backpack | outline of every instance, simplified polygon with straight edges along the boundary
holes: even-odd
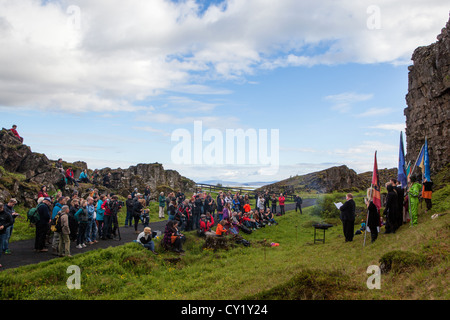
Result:
[[[30,221],[30,223],[35,224],[40,221],[40,216],[38,211],[38,207],[42,204],[37,205],[37,206],[30,209],[27,214],[27,221]]]
[[[56,218],[52,221],[51,230],[52,232],[56,232],[61,233],[62,229],[61,218],[61,214],[59,211],[58,214],[54,217]]]

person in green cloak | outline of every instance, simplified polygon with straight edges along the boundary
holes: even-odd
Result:
[[[418,181],[417,177],[414,176],[410,178],[409,184],[409,188],[408,193],[410,201],[409,208],[410,212],[409,210],[412,226],[417,225],[418,212],[419,198],[422,187],[422,186]]]

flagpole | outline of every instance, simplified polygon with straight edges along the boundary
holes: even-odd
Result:
[[[422,147],[420,150],[419,155],[418,155],[414,164],[414,166],[410,174],[411,175],[412,175],[415,169],[417,162],[417,161],[420,156],[420,154],[421,154],[424,147],[424,143]]]

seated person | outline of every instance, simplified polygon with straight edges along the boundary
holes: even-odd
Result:
[[[13,125],[11,129],[10,130],[16,138],[18,138],[23,144],[23,138],[18,134],[17,129],[17,125]]]
[[[278,224],[274,219],[273,212],[269,209],[267,209],[266,214],[267,215],[265,215],[268,222],[268,224],[269,226],[273,224]]]
[[[74,171],[73,173],[72,167],[68,167],[68,169],[66,171],[65,175],[67,182],[71,184],[75,184],[78,188],[78,184],[74,177]]]
[[[213,234],[211,231],[211,227],[214,226],[214,219],[210,213],[208,211],[206,215],[202,214],[201,216],[200,223],[200,227],[198,231],[198,235],[200,236],[204,236],[209,234]]]
[[[183,234],[179,232],[177,227],[178,223],[174,220],[169,220],[166,226],[165,230],[162,245],[166,248],[164,249],[169,250],[171,249],[176,252],[178,253],[182,253],[185,251],[181,248],[186,239]]]
[[[221,220],[218,225],[216,231],[216,235],[218,236],[222,236],[227,234],[228,232],[229,231],[225,229],[225,224],[227,223],[226,220]]]
[[[157,254],[155,251],[155,247],[154,243],[152,239],[152,232],[150,227],[146,227],[143,232],[140,233],[137,238],[137,242],[143,245],[143,246],[151,251],[153,252],[151,253]]]
[[[85,168],[80,174],[79,178],[79,182],[86,183],[90,183],[90,181],[87,174],[87,170]]]

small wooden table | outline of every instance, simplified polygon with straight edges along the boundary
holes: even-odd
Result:
[[[325,243],[325,233],[327,229],[333,226],[332,224],[314,224],[314,243],[319,242]],[[323,237],[322,239],[318,239],[316,236],[316,232],[318,229],[321,230],[323,230]]]

